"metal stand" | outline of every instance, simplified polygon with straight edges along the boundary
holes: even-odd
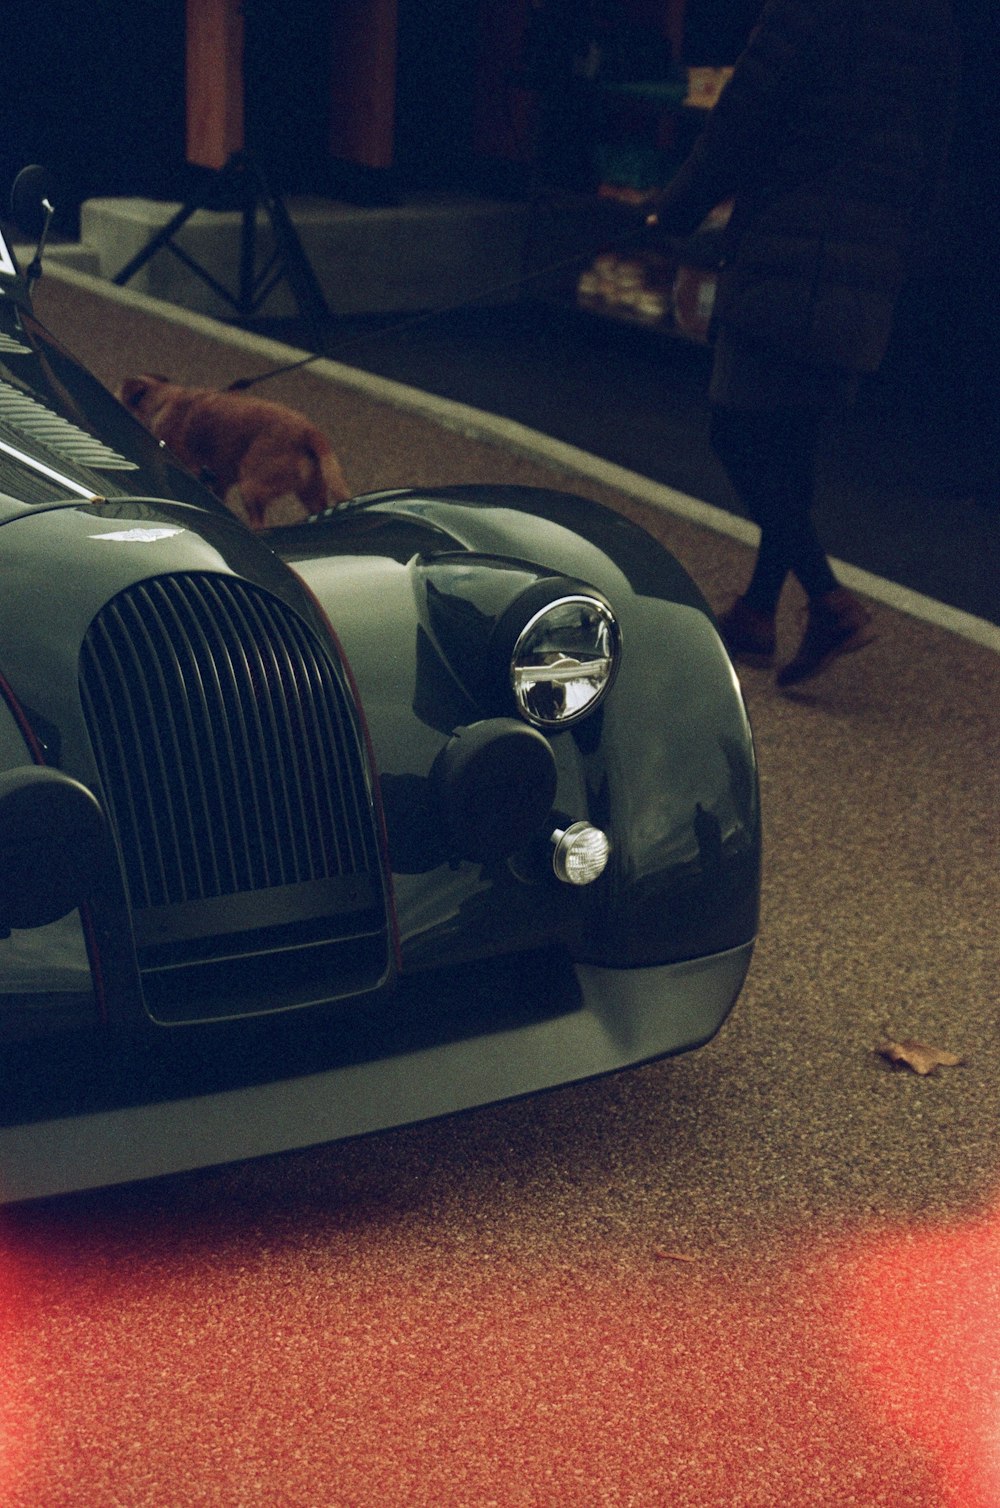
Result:
[[[112,282],[122,287],[161,249],[167,249],[235,310],[241,321],[252,319],[273,289],[283,279],[288,283],[302,319],[309,324],[319,348],[325,323],[332,317],[322,290],[282,200],[272,192],[261,171],[244,150],[233,154],[224,167],[212,176],[203,193],[185,203],[152,240],[117,273]],[[226,288],[174,240],[177,233],[198,209],[221,209],[235,206],[242,215],[238,292]],[[268,216],[276,247],[263,269],[257,270],[257,219],[259,207]]]

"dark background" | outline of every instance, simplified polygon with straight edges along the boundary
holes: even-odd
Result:
[[[0,149],[0,179],[6,186],[25,161],[43,161],[56,172],[64,188],[64,221],[87,196],[139,194],[168,197],[184,186],[184,74],[185,8],[183,0],[116,0],[98,5],[51,0],[5,0],[6,111]],[[325,192],[332,176],[326,148],[326,102],[336,85],[329,68],[331,26],[335,24],[336,0],[244,0],[247,143],[272,169],[284,192]],[[489,166],[474,159],[473,128],[479,0],[400,0],[397,66],[396,171],[403,188],[465,187]],[[689,62],[732,62],[756,13],[758,0],[688,0],[685,49]],[[586,31],[591,11],[597,31],[613,30],[614,4],[588,5],[581,0],[547,0],[544,10],[573,17],[573,31]]]
[[[79,203],[90,196],[127,195],[187,199],[192,179],[185,162],[184,0],[68,5],[51,0],[7,0],[5,7],[6,110],[0,141],[0,194],[5,199],[17,170],[27,162],[42,161],[54,171],[60,187],[57,233],[76,235]],[[967,489],[996,505],[1000,448],[1000,303],[995,215],[1000,198],[1000,71],[995,10],[980,0],[953,0],[966,43],[964,86],[948,181],[926,262],[915,271],[900,306],[884,379],[907,399],[899,405],[902,423],[938,430],[963,456],[961,476],[942,474],[935,486]],[[282,193],[342,194],[343,185],[326,151],[330,32],[336,16],[336,0],[246,0],[246,139]],[[488,189],[496,185],[473,151],[473,97],[479,0],[400,0],[395,190]],[[719,63],[734,59],[758,9],[756,0],[688,0],[684,51],[689,62]],[[613,0],[544,0],[551,33],[586,30],[580,18],[608,31]]]
[[[6,0],[4,7],[5,110],[0,143],[0,182],[4,200],[16,171],[27,162],[43,162],[55,172],[61,184],[63,229],[72,230],[72,217],[80,201],[96,195],[167,194],[175,183],[184,148],[184,5],[176,0],[147,0],[133,4],[56,4],[49,0]]]

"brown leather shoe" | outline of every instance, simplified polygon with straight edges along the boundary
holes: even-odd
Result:
[[[773,662],[776,638],[774,616],[765,614],[749,606],[743,596],[736,598],[730,608],[718,617],[719,632],[732,659],[760,668],[766,668]]]
[[[876,636],[871,627],[872,615],[846,588],[840,587],[812,601],[809,605],[805,633],[796,655],[777,675],[777,684],[782,687],[794,685],[817,675],[837,656],[859,650],[871,642]]]

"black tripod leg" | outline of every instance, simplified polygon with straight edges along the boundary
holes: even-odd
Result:
[[[252,317],[256,308],[256,279],[257,203],[255,194],[247,194],[244,199],[241,229],[238,311],[242,319],[246,320]]]
[[[126,264],[112,280],[115,285],[123,285],[137,272],[161,249],[168,244],[174,235],[201,206],[197,204],[185,204],[153,238],[149,243]]]
[[[325,329],[332,316],[320,285],[282,200],[272,193],[261,172],[245,152],[235,153],[215,176],[211,192],[185,204],[137,255],[133,257],[112,280],[122,286],[160,250],[167,247],[233,307],[244,321],[252,317],[258,307],[256,269],[257,205],[261,205],[267,213],[276,245],[277,262],[297,304],[300,317],[310,325],[317,350],[322,349]],[[198,209],[228,204],[233,198],[242,210],[238,297],[234,297],[195,261],[172,242],[176,233]]]
[[[303,248],[298,234],[282,200],[271,192],[258,170],[254,169],[259,196],[268,215],[283,266],[284,274],[298,306],[300,315],[310,323],[316,343],[321,346],[325,324],[333,318],[321,286]]]

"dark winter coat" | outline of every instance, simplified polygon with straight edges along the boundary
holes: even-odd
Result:
[[[877,369],[886,351],[895,299],[941,181],[956,95],[958,54],[948,0],[770,0],[687,161],[663,192],[659,223],[670,234],[688,234],[716,204],[735,198],[715,313],[721,325],[777,347],[789,357],[857,372]]]

